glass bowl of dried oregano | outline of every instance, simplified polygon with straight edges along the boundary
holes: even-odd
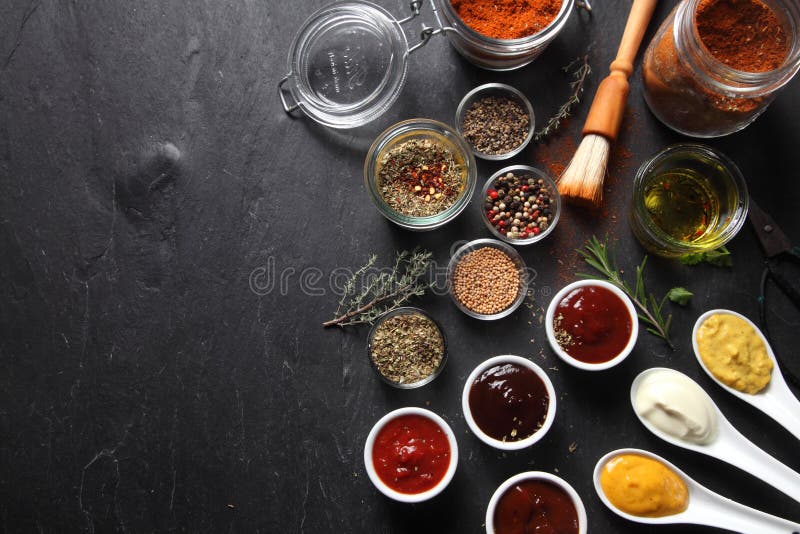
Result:
[[[444,367],[447,359],[446,340],[442,328],[432,317],[422,310],[414,307],[400,307],[383,314],[372,327],[368,337],[368,355],[373,367],[384,382],[399,389],[413,389],[429,383],[439,375]]]

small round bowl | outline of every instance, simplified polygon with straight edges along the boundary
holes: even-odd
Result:
[[[476,367],[467,378],[462,394],[462,409],[466,421],[471,431],[482,441],[488,445],[498,449],[507,451],[518,450],[528,447],[542,439],[553,424],[556,413],[557,398],[552,382],[542,368],[533,362],[523,357],[512,355],[501,355],[487,359]],[[543,425],[533,434],[519,441],[501,441],[490,436],[481,429],[473,418],[469,402],[469,396],[472,385],[481,373],[493,366],[504,363],[512,363],[529,368],[543,381],[549,398],[547,413]]]
[[[447,283],[448,291],[453,301],[460,310],[471,317],[482,320],[495,320],[503,318],[514,312],[522,303],[526,297],[530,276],[526,264],[518,252],[512,247],[504,242],[488,238],[470,241],[458,248],[449,261],[447,275]],[[461,258],[469,253],[485,247],[495,248],[503,252],[511,259],[518,269],[520,283],[515,300],[506,309],[494,314],[480,314],[468,308],[458,300],[454,292],[454,286],[453,279],[456,267]]]
[[[578,518],[579,530],[579,534],[586,534],[588,521],[586,511],[581,498],[574,488],[567,482],[563,479],[557,476],[546,472],[538,471],[530,471],[517,474],[504,481],[495,491],[491,498],[487,507],[485,520],[486,534],[495,534],[494,521],[494,517],[497,505],[501,496],[510,488],[514,485],[529,480],[538,480],[548,482],[560,488],[569,495],[576,510]]]
[[[392,411],[385,415],[375,424],[367,437],[364,452],[364,462],[368,476],[377,489],[390,498],[399,502],[414,503],[425,501],[431,499],[445,489],[454,476],[458,460],[458,448],[455,434],[445,420],[430,410],[414,407],[406,407]],[[450,463],[445,474],[436,486],[424,492],[413,494],[401,493],[386,485],[380,478],[375,470],[372,459],[373,448],[377,435],[387,422],[402,415],[418,415],[428,418],[438,425],[446,434],[450,447]]]
[[[425,385],[433,381],[442,371],[447,361],[447,341],[443,330],[441,326],[436,320],[423,310],[415,307],[401,307],[384,314],[375,322],[370,331],[367,340],[367,356],[373,368],[381,379],[387,384],[399,389],[414,389]],[[423,316],[430,320],[437,328],[442,338],[444,347],[441,361],[436,369],[429,375],[421,380],[411,383],[401,383],[393,381],[382,374],[372,358],[372,343],[373,337],[379,325],[389,318],[405,314],[418,314]]]
[[[392,222],[404,228],[416,231],[427,231],[440,227],[452,220],[462,212],[469,203],[477,183],[477,167],[471,148],[459,133],[443,123],[429,119],[418,118],[402,121],[391,126],[379,135],[371,146],[367,154],[364,167],[364,181],[366,189],[373,203],[381,214]],[[420,217],[404,215],[391,208],[382,197],[377,179],[382,159],[386,153],[401,143],[415,139],[429,139],[446,147],[452,154],[454,161],[464,169],[464,184],[459,196],[451,206],[436,215]]]
[[[545,320],[546,333],[550,346],[560,359],[572,366],[583,370],[596,371],[608,369],[617,365],[626,359],[635,346],[638,336],[638,316],[633,303],[627,295],[614,285],[606,281],[590,279],[577,281],[567,285],[555,294],[548,307]],[[587,286],[599,286],[609,290],[622,300],[630,315],[632,325],[630,339],[621,352],[613,358],[607,361],[599,363],[587,363],[573,357],[563,350],[556,339],[553,324],[556,307],[569,293],[578,288]]]
[[[481,218],[489,230],[496,238],[515,245],[527,245],[535,243],[542,240],[549,235],[554,229],[560,218],[561,206],[561,198],[554,180],[542,170],[526,165],[513,165],[504,168],[493,174],[485,183],[481,192],[481,202],[478,207],[481,213]],[[547,229],[539,234],[534,236],[523,239],[512,239],[499,232],[489,220],[486,213],[484,203],[488,201],[488,192],[495,180],[510,172],[516,175],[529,174],[542,179],[550,190],[552,199],[551,206],[551,220]]]
[[[697,143],[679,143],[665,148],[646,161],[639,167],[633,182],[631,208],[629,216],[632,232],[644,247],[654,254],[666,257],[674,257],[712,250],[724,245],[736,236],[746,220],[749,206],[749,196],[745,179],[734,162],[715,148]],[[682,241],[664,231],[656,222],[647,208],[646,192],[659,177],[669,173],[699,175],[706,177],[719,205],[719,215],[714,221],[713,227],[706,230],[704,234],[691,242]]]
[[[534,135],[535,127],[535,119],[532,105],[525,95],[514,87],[500,83],[489,83],[477,87],[466,94],[461,101],[456,111],[455,120],[456,129],[461,136],[465,137],[462,126],[465,115],[475,101],[491,96],[507,98],[519,104],[525,111],[529,118],[529,126],[527,135],[521,144],[510,151],[499,154],[487,154],[479,151],[473,146],[472,151],[476,157],[487,160],[502,160],[510,158],[519,153],[526,147]]]

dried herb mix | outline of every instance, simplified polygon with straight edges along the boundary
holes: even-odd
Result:
[[[378,371],[389,381],[399,384],[411,384],[421,381],[433,374],[441,364],[444,353],[444,339],[438,327],[432,320],[420,313],[413,312],[392,316],[382,321],[375,329],[370,344],[370,356]]]
[[[456,162],[450,149],[443,144],[430,139],[424,138],[405,141],[388,151],[381,160],[377,180],[378,188],[383,199],[390,208],[403,215],[414,217],[423,217],[432,216],[444,211],[454,204],[464,188],[465,174],[462,166]]]

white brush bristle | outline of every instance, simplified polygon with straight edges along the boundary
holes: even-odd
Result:
[[[603,184],[609,155],[610,143],[606,138],[595,134],[589,134],[584,137],[571,161],[557,182],[558,189],[561,196],[573,201],[588,203],[596,207],[600,206],[602,202]]]

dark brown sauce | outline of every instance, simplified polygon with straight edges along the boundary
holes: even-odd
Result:
[[[578,534],[579,526],[577,511],[569,495],[560,487],[547,481],[537,480],[526,480],[513,485],[502,494],[496,506],[493,520],[495,534],[523,534],[527,533],[548,534]]]
[[[469,405],[472,416],[479,428],[490,437],[502,441],[519,441],[532,435],[541,427],[545,420],[550,400],[544,382],[534,371],[527,367],[513,363],[503,363],[493,366],[481,373],[472,384],[469,394]]]
[[[632,328],[631,315],[622,299],[605,287],[597,286],[582,286],[572,291],[558,303],[555,311],[553,325],[557,342],[567,354],[585,363],[602,363],[612,359],[621,353],[631,338]]]

